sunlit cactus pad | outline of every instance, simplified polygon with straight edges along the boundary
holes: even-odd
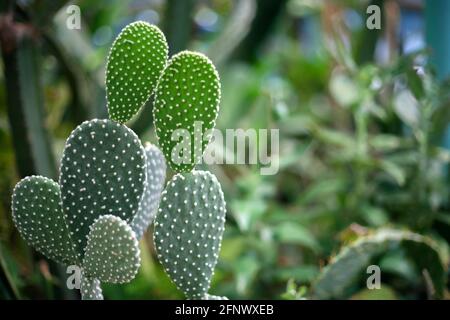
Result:
[[[110,118],[123,123],[131,119],[147,101],[153,92],[162,71],[166,64],[168,55],[168,46],[165,38],[163,34],[157,27],[141,21],[137,21],[125,27],[114,42],[110,52],[107,64],[106,79],[106,85],[108,108]]]
[[[147,228],[153,221],[156,215],[161,196],[164,186],[166,175],[166,164],[165,159],[161,151],[155,146],[149,143],[147,143],[145,147],[146,157],[147,182],[145,190],[137,212],[131,224],[132,229],[136,234],[137,239],[140,239]]]
[[[39,176],[32,176],[22,179],[16,186],[13,192],[12,205],[12,210],[14,222],[23,238],[32,246],[47,257],[63,264],[75,264],[76,260],[68,230],[64,220],[60,197],[60,189],[57,183],[47,178]]]
[[[184,51],[172,57],[164,70],[156,90],[154,106],[154,119],[159,143],[166,158],[172,169],[178,172],[190,172],[201,157],[209,141],[209,136],[204,139],[203,134],[214,127],[219,108],[220,96],[220,83],[219,76],[214,66],[207,57],[199,53]],[[175,142],[172,136],[177,129],[184,129],[188,134],[189,141],[184,140],[187,144],[184,152],[175,147],[181,139],[175,135]],[[194,133],[194,125],[196,121],[202,125]]]
[[[176,174],[168,184],[162,195],[159,211],[155,221],[154,240],[159,260],[167,273],[177,286],[189,299],[202,299],[208,291],[218,256],[225,222],[225,203],[221,187],[215,176],[208,172],[202,171],[194,171],[193,173]]]
[[[124,221],[118,217],[111,215],[106,215],[99,217],[92,226],[88,238],[87,246],[83,264],[85,273],[90,277],[98,279],[101,281],[113,283],[123,283],[131,281],[135,276],[140,265],[140,253],[137,239],[130,226]]]
[[[103,300],[103,296],[102,291],[100,284],[100,281],[97,279],[93,279],[83,274],[81,278],[81,282],[80,289],[82,300]]]
[[[72,132],[66,143],[61,165],[60,182],[63,207],[71,236],[75,243],[79,257],[83,255],[90,227],[97,218],[106,214],[113,214],[130,223],[141,200],[146,181],[145,158],[145,151],[137,136],[130,129],[125,126],[109,120],[91,120],[83,123]]]

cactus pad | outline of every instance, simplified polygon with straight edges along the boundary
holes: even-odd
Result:
[[[131,224],[132,228],[136,234],[136,238],[140,239],[145,231],[155,218],[161,195],[164,186],[166,174],[166,165],[164,157],[161,151],[155,146],[149,143],[145,145],[146,159],[147,182],[142,199],[139,205],[139,208]]]
[[[162,71],[166,64],[168,56],[168,46],[165,38],[163,34],[157,27],[141,21],[137,21],[125,27],[114,42],[109,55],[106,70],[106,87],[108,107],[108,111],[111,119],[123,123],[131,119],[147,101],[153,92]]]
[[[158,140],[164,154],[172,169],[178,172],[190,172],[200,159],[211,137],[202,137],[208,130],[214,128],[219,109],[220,95],[220,83],[219,76],[214,66],[207,57],[199,53],[184,51],[172,57],[164,71],[157,85],[153,112]],[[190,141],[182,140],[174,134],[176,129],[184,129]],[[201,128],[194,128],[195,121],[201,124]],[[179,148],[181,141],[189,143],[183,147]]]
[[[111,215],[104,215],[97,219],[91,227],[88,239],[85,256],[83,262],[85,272],[88,277],[96,278],[103,282],[118,283],[123,283],[131,281],[135,276],[140,265],[140,253],[137,239],[130,226],[124,221],[118,217]]]
[[[221,187],[215,176],[205,171],[193,171],[192,173],[176,174],[163,192],[159,210],[155,223],[154,240],[159,259],[167,273],[177,286],[189,299],[201,299],[208,291],[213,271],[217,261],[225,222],[225,203]]]
[[[72,239],[75,243],[78,256],[82,257],[86,243],[90,225],[100,216],[107,214],[114,214],[127,222],[131,221],[139,205],[145,186],[146,177],[144,149],[134,132],[124,126],[109,120],[91,120],[83,123],[72,132],[66,144],[61,164],[60,182],[63,207]]]
[[[13,192],[12,205],[13,220],[23,238],[32,246],[47,257],[63,264],[76,264],[76,259],[62,209],[59,184],[47,178],[39,176],[32,176],[22,179],[16,186]]]
[[[83,300],[103,300],[103,296],[101,287],[100,285],[100,281],[97,279],[95,279],[85,276],[83,272],[81,279],[80,291],[82,299]]]

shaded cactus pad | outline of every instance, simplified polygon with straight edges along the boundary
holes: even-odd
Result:
[[[209,130],[208,137],[202,137],[208,130],[214,128],[219,109],[220,95],[220,81],[219,76],[212,62],[203,54],[185,51],[172,57],[162,75],[156,90],[154,106],[154,117],[158,141],[166,158],[172,169],[178,172],[190,172],[201,157],[209,141],[211,135]],[[188,140],[181,139],[179,135],[187,136]]]
[[[140,203],[145,186],[146,177],[145,162],[145,151],[138,138],[129,128],[109,120],[91,120],[83,123],[72,132],[66,143],[61,165],[60,182],[63,207],[71,236],[76,245],[78,256],[82,257],[91,225],[99,217],[106,214],[113,214],[130,223]]]
[[[107,94],[108,110],[110,118],[119,122],[123,123],[131,119],[147,101],[153,92],[162,71],[166,64],[168,56],[168,46],[165,38],[163,34],[157,27],[141,21],[138,21],[126,26],[119,35],[112,46],[108,60],[106,70],[106,90]]]
[[[188,298],[199,299],[203,298],[209,289],[211,278],[218,258],[225,220],[225,203],[221,187],[215,176],[208,172],[202,171],[193,171],[195,172],[175,175],[163,192],[159,212],[155,221],[154,241],[159,259],[167,273],[177,286]]]
[[[30,245],[47,257],[63,264],[76,264],[76,259],[62,209],[59,184],[47,178],[39,176],[32,176],[22,179],[16,186],[13,192],[12,203],[12,208],[13,220],[21,235],[26,241]]]
[[[164,186],[166,175],[166,166],[165,159],[161,151],[155,146],[149,143],[148,142],[145,147],[146,157],[147,182],[141,202],[140,202],[138,210],[131,224],[132,229],[136,234],[137,239],[140,239],[149,226],[153,221],[156,215],[161,196]]]
[[[140,265],[140,253],[137,239],[130,226],[124,221],[118,217],[111,215],[104,215],[99,218],[91,227],[88,239],[85,256],[83,261],[84,271],[88,277],[99,279],[100,281],[114,283],[123,283],[131,281],[135,276]]]

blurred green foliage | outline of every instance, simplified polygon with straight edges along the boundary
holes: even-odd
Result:
[[[41,59],[40,73],[45,103],[45,127],[50,137],[55,158],[59,160],[66,136],[81,120],[106,116],[103,73],[108,49],[116,34],[129,22],[142,19],[165,27],[168,16],[181,15],[178,22],[184,33],[171,30],[171,47],[181,50],[187,47],[217,57],[222,84],[222,103],[217,128],[280,128],[280,171],[274,176],[261,176],[257,165],[215,165],[212,169],[221,182],[227,202],[228,217],[220,258],[212,284],[211,293],[236,298],[302,299],[311,297],[311,289],[324,267],[345,247],[383,227],[418,233],[434,243],[448,275],[450,232],[450,180],[448,176],[450,152],[440,147],[445,128],[450,118],[450,86],[448,82],[438,82],[426,64],[426,50],[404,55],[392,54],[387,62],[378,62],[374,50],[384,33],[370,34],[363,25],[350,27],[345,18],[347,12],[363,21],[368,1],[318,1],[292,0],[284,2],[273,16],[260,11],[273,9],[269,0],[241,1],[222,0],[198,1],[177,11],[177,1],[149,0],[77,1],[82,13],[82,30],[68,30],[65,24],[66,14],[64,7],[47,26],[34,26],[42,32],[34,43]],[[6,81],[5,65],[0,65],[0,88],[0,298],[45,298],[66,297],[63,275],[24,245],[11,223],[10,198],[12,187],[20,179],[7,105]],[[368,290],[365,285],[366,273],[356,276],[339,298],[366,299],[416,299],[429,297],[432,289],[423,268],[436,268],[411,259],[404,247],[394,245],[369,257],[368,263],[381,265],[382,273],[382,290]],[[142,267],[136,279],[126,286],[104,285],[106,299],[171,299],[182,298],[155,258],[150,231],[142,242]],[[143,140],[155,141],[149,104],[131,126]],[[19,1],[15,10],[22,20],[33,22],[29,1]],[[216,42],[224,38],[232,50],[224,52]],[[261,22],[270,25],[255,37],[255,30]],[[233,33],[238,22],[240,37]],[[447,298],[448,284],[442,280],[445,292]],[[420,252],[415,259],[420,260],[424,253]]]

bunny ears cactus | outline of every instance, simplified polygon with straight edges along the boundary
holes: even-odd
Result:
[[[218,257],[225,221],[225,201],[219,182],[210,172],[192,171],[206,148],[218,114],[220,98],[220,80],[215,67],[207,57],[199,53],[184,51],[174,56],[167,62],[168,45],[159,29],[144,22],[135,22],[124,28],[114,43],[108,58],[106,80],[107,101],[110,120],[95,120],[84,122],[72,132],[66,143],[60,169],[59,184],[43,177],[33,176],[21,180],[14,189],[12,209],[14,220],[20,232],[27,242],[49,258],[64,264],[78,265],[82,268],[81,291],[83,299],[103,299],[100,282],[123,283],[133,279],[140,265],[138,240],[156,216],[154,239],[159,258],[169,276],[189,299],[227,299],[207,294]],[[122,124],[134,116],[155,91],[154,118],[157,136],[163,152],[148,143],[144,149],[135,133]],[[177,145],[171,138],[179,130],[184,130],[190,139],[188,147],[184,149],[181,156],[185,161],[178,163],[172,159]],[[176,174],[161,195],[165,181],[166,159]],[[161,196],[161,205],[157,211]]]
[[[136,274],[140,263],[138,242],[135,234],[127,223],[131,222],[138,207],[145,187],[146,175],[146,161],[145,150],[133,132],[124,126],[109,120],[91,120],[83,123],[73,131],[66,143],[61,164],[60,185],[44,177],[34,176],[25,178],[16,185],[13,194],[12,209],[14,221],[24,239],[47,257],[63,264],[80,266],[83,271],[82,287],[81,292],[84,298],[101,298],[100,281],[118,283],[130,281]]]

